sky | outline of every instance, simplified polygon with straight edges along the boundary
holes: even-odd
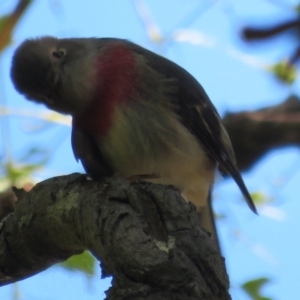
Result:
[[[0,157],[4,160],[10,156],[20,164],[25,164],[24,153],[33,147],[42,147],[50,158],[45,167],[34,174],[35,180],[42,180],[53,176],[75,172],[84,172],[80,164],[76,163],[71,150],[69,117],[58,119],[43,107],[26,101],[15,91],[10,79],[10,66],[13,53],[18,45],[27,38],[48,35],[59,37],[115,37],[127,39],[173,60],[194,75],[202,85],[222,116],[226,113],[257,109],[278,104],[292,94],[299,94],[299,79],[291,87],[279,84],[272,74],[267,71],[268,67],[287,57],[293,50],[292,37],[279,38],[265,45],[248,45],[240,40],[239,31],[243,26],[251,24],[259,25],[295,17],[292,8],[298,1],[241,0],[237,1],[188,0],[146,0],[142,1],[112,0],[108,1],[92,0],[79,1],[67,0],[35,0],[16,27],[11,44],[0,57],[0,106],[5,106],[9,111],[9,116],[0,126],[7,126],[0,133]],[[300,265],[300,243],[293,235],[300,226],[298,193],[300,177],[299,149],[292,146],[271,151],[243,176],[251,193],[260,192],[271,202],[259,208],[259,217],[253,214],[244,202],[236,184],[230,179],[217,178],[214,191],[214,206],[217,213],[227,216],[217,222],[222,248],[231,282],[232,299],[249,300],[239,287],[246,281],[266,276],[271,282],[263,288],[262,294],[276,300],[294,299],[298,292],[298,269]],[[57,265],[42,273],[17,284],[0,288],[0,300],[20,299],[41,300],[70,298],[75,299],[104,299],[104,292],[109,285],[109,279],[100,280],[100,269],[93,279],[88,280],[79,272],[66,272]],[[18,1],[2,0],[0,4],[0,15],[10,12]],[[45,116],[58,122],[45,122],[40,116]]]

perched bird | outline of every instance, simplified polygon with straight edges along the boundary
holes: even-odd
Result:
[[[209,207],[208,198],[214,179],[216,169],[218,165],[232,176],[239,187],[252,211],[256,212],[255,206],[239,172],[230,140],[216,110],[202,87],[192,75],[178,65],[167,59],[126,40],[111,38],[84,38],[58,39],[51,36],[34,39],[29,39],[22,43],[14,54],[11,71],[12,80],[16,89],[28,99],[45,105],[52,110],[72,116],[72,147],[76,159],[81,161],[86,171],[91,177],[96,179],[117,174],[128,178],[139,177],[158,183],[174,185],[183,193],[184,197],[194,203],[198,208],[203,226],[214,235],[214,227]]]

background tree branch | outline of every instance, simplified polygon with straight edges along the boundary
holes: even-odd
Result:
[[[37,184],[30,192],[14,189],[18,199],[15,212],[2,219],[0,234],[0,284],[4,285],[31,276],[68,257],[88,249],[101,261],[102,277],[113,275],[112,286],[107,293],[107,299],[231,299],[228,293],[229,283],[223,258],[219,254],[208,234],[201,229],[195,207],[182,199],[179,192],[171,187],[146,183],[130,183],[124,179],[114,178],[106,182],[88,181],[84,175],[75,174],[67,176],[56,177]]]
[[[238,113],[228,113],[224,118],[224,123],[230,137],[236,156],[240,170],[247,170],[251,167],[269,151],[276,148],[294,145],[300,146],[300,99],[296,96],[292,96],[283,102],[275,106],[268,107],[254,111],[245,111]]]

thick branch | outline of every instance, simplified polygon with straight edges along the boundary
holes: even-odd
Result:
[[[88,249],[101,261],[103,276],[113,275],[113,285],[107,293],[107,299],[185,299],[230,299],[228,292],[229,283],[223,259],[219,255],[208,234],[200,228],[198,217],[194,206],[182,199],[178,191],[173,188],[145,183],[130,183],[123,179],[115,178],[105,183],[86,180],[85,176],[74,174],[69,176],[52,178],[37,185],[28,193],[23,190],[15,190],[18,198],[15,213],[10,214],[2,220],[0,232],[0,281],[2,285],[26,278],[47,268],[53,264],[64,260],[70,256]]]
[[[224,119],[224,123],[233,145],[239,167],[242,171],[248,169],[270,150],[280,147],[292,145],[300,146],[300,100],[296,96],[292,96],[279,105],[265,108],[255,111],[227,114]]]

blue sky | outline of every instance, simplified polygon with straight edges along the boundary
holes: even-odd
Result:
[[[34,2],[19,23],[14,33],[12,43],[0,58],[0,106],[4,105],[10,109],[6,133],[1,132],[0,157],[7,157],[3,141],[9,144],[11,155],[21,163],[22,153],[33,146],[45,147],[51,158],[45,168],[35,174],[37,180],[83,170],[74,160],[70,144],[70,127],[53,123],[46,123],[39,118],[24,117],[25,114],[38,117],[47,110],[43,107],[26,101],[13,88],[9,74],[11,59],[14,50],[25,38],[47,35],[62,37],[116,37],[128,39],[165,56],[187,69],[203,86],[222,116],[228,111],[252,110],[279,103],[292,93],[299,94],[299,80],[291,87],[280,85],[265,68],[288,56],[294,49],[288,37],[280,38],[264,46],[252,47],[241,42],[237,30],[249,22],[259,25],[267,21],[274,22],[295,16],[292,7],[298,1],[273,1],[263,0],[215,1],[183,0],[122,1],[118,0],[100,1],[47,0]],[[245,204],[233,180],[218,178],[214,192],[215,208],[218,213],[226,214],[226,219],[218,222],[222,245],[232,286],[233,299],[249,299],[238,288],[244,281],[264,276],[273,280],[263,291],[265,295],[277,300],[294,299],[298,292],[298,276],[300,244],[292,234],[300,227],[298,192],[300,177],[299,150],[293,146],[271,151],[249,171],[243,175],[250,192],[262,192],[272,200],[271,204],[260,209],[260,217],[254,216]],[[89,283],[82,274],[62,271],[59,267],[54,267],[17,285],[21,299],[65,299],[67,294],[70,299],[102,299],[110,281],[100,279],[100,273]],[[12,285],[0,289],[0,300],[10,300],[16,287]],[[11,11],[17,1],[3,0],[0,5],[0,15]],[[69,119],[60,119],[62,123]],[[149,23],[146,27],[145,20]]]

